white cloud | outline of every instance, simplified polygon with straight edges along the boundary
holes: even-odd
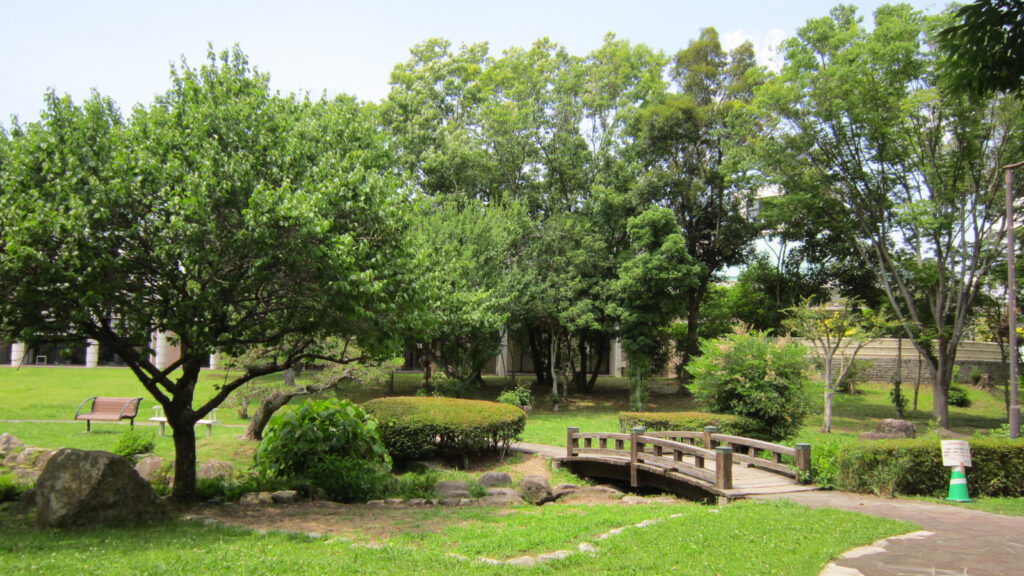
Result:
[[[782,61],[778,51],[780,45],[786,37],[785,33],[779,28],[774,28],[764,35],[756,36],[746,33],[743,29],[739,29],[721,34],[720,39],[723,49],[730,51],[746,41],[750,41],[754,48],[758,63],[766,66],[775,72],[781,69]]]

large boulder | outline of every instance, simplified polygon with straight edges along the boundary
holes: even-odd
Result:
[[[467,482],[457,481],[443,481],[437,483],[435,487],[436,494],[439,499],[456,498],[468,498],[470,495],[470,487]]]
[[[65,448],[58,451],[51,457],[36,483],[37,524],[42,528],[58,528],[97,525],[118,525],[162,518],[166,513],[166,508],[151,486],[143,480],[124,457],[103,451],[87,451]]]
[[[503,472],[490,471],[481,475],[477,481],[480,486],[489,487],[498,487],[511,486],[512,482],[512,479],[509,473]]]
[[[172,466],[165,466],[165,460],[158,456],[148,456],[138,461],[135,467],[136,472],[145,480],[151,484],[163,484],[169,486],[171,485],[171,470]]]
[[[201,465],[197,472],[197,479],[210,479],[231,480],[235,478],[236,472],[236,468],[232,463],[216,460],[209,460]]]
[[[517,488],[525,501],[538,505],[543,504],[554,499],[552,490],[548,481],[542,477],[537,475],[526,475],[519,483]]]

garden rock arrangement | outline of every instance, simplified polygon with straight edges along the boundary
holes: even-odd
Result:
[[[4,432],[0,437],[0,461],[3,469],[9,470],[11,474],[23,484],[28,485],[34,484],[49,460],[56,451],[44,449],[26,445],[16,437]]]
[[[86,451],[66,448],[59,450],[51,457],[36,484],[37,524],[43,528],[88,526],[99,524],[116,525],[146,521],[162,518],[167,513],[164,504],[150,485],[143,480],[124,457],[101,451]]]
[[[886,418],[877,423],[873,432],[865,432],[860,434],[859,439],[864,440],[910,438],[916,438],[916,430],[914,424],[910,421]]]

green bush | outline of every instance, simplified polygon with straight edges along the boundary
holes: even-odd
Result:
[[[736,415],[699,412],[670,412],[666,413],[644,412],[620,412],[618,416],[620,431],[624,433],[636,426],[643,426],[652,431],[702,431],[705,426],[717,426],[721,434],[740,435],[747,435],[750,430],[758,427],[757,423]]]
[[[132,427],[119,437],[118,441],[113,450],[114,453],[123,456],[128,459],[133,466],[137,463],[139,455],[153,452],[156,448],[155,439],[155,434],[151,433],[147,434],[138,431]]]
[[[391,459],[382,440],[377,422],[359,406],[348,401],[326,400],[322,401],[308,401],[297,409],[286,409],[273,417],[255,454],[255,470],[266,479],[290,479],[324,490],[330,498],[340,501],[364,501],[382,495],[390,483]]]
[[[948,405],[956,407],[967,408],[971,406],[972,402],[968,396],[967,390],[957,383],[954,382],[950,384],[948,395]]]
[[[942,466],[941,448],[938,440],[934,438],[900,440],[884,440],[845,445],[840,448],[837,461],[838,469],[836,487],[848,491],[886,495],[918,495],[943,497],[948,494],[950,470]],[[1024,497],[1024,440],[971,439],[971,451],[973,467],[967,468],[969,490],[972,496],[999,497]]]
[[[751,331],[701,341],[701,356],[689,363],[688,371],[694,377],[690,387],[697,399],[710,411],[743,416],[757,423],[755,429],[748,431],[751,436],[773,441],[780,441],[791,437],[798,432],[809,407],[805,392],[808,382],[806,375],[810,365],[804,347],[798,344],[769,338],[763,332]]]
[[[375,415],[380,423],[381,435],[388,450],[395,459],[423,458],[435,455],[460,455],[496,449],[504,452],[512,441],[519,438],[525,426],[526,415],[521,409],[503,403],[435,397],[394,397],[371,400],[363,405],[367,411]]]
[[[515,387],[505,390],[498,396],[497,401],[506,404],[517,407],[529,406],[533,406],[533,396],[528,382],[521,381],[517,381]]]

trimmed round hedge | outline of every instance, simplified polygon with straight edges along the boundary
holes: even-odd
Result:
[[[688,412],[620,412],[618,416],[620,431],[625,432],[636,426],[644,426],[651,431],[701,431],[706,426],[717,426],[721,434],[737,435],[742,436],[747,435],[749,431],[757,428],[757,423],[748,418],[730,414],[719,414],[703,412],[692,411]]]
[[[363,404],[364,408],[378,419],[383,442],[394,459],[424,458],[439,455],[460,455],[492,450],[505,451],[513,440],[518,439],[525,426],[526,414],[519,408],[501,403],[438,397],[391,397],[372,400]]]

